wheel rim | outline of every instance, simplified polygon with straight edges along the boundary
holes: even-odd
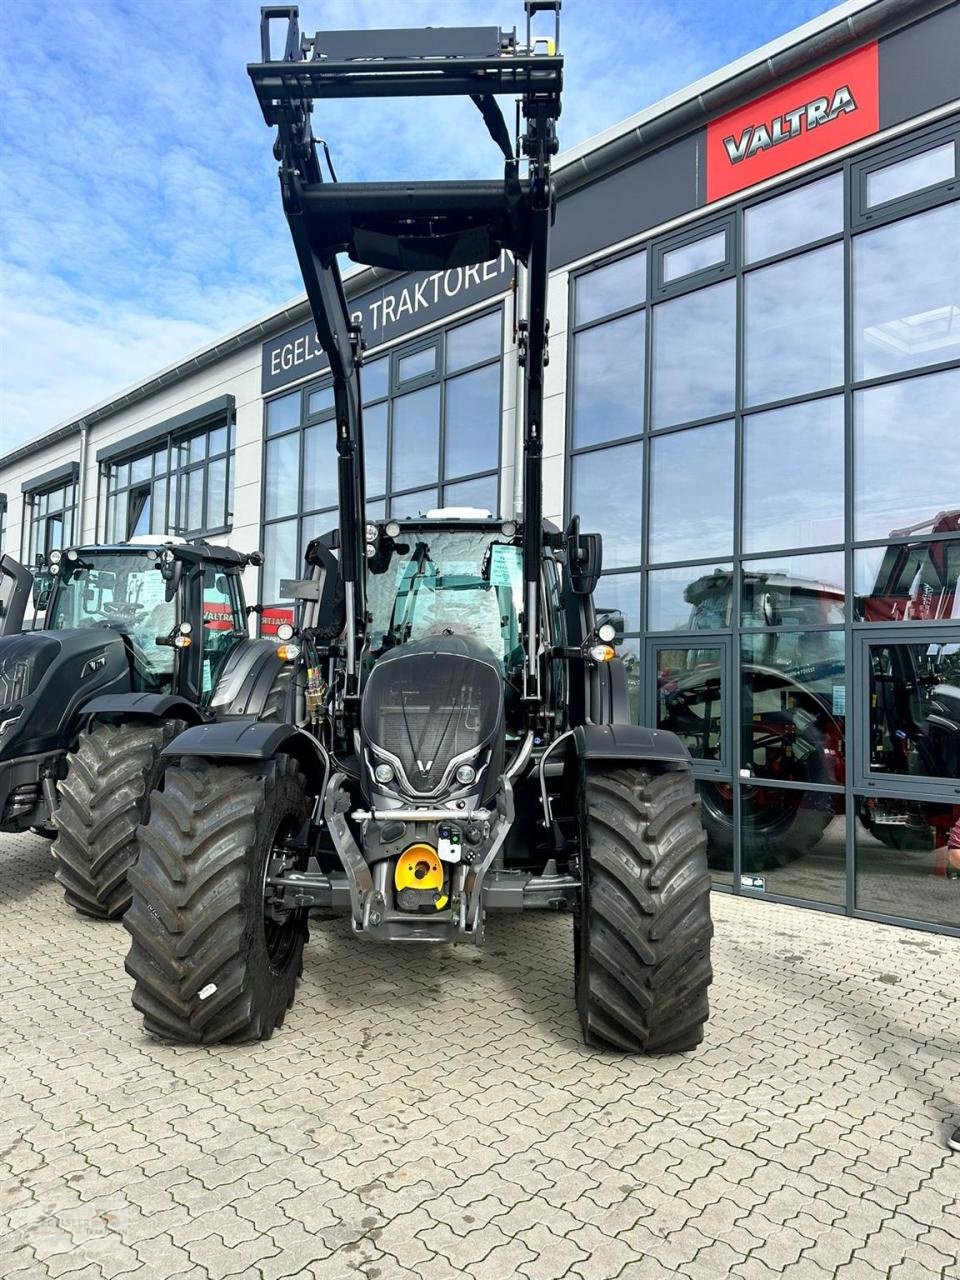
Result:
[[[299,923],[300,909],[293,907],[283,909],[271,902],[268,880],[282,868],[291,866],[295,861],[287,843],[297,834],[301,824],[300,819],[292,815],[287,815],[279,821],[270,840],[264,867],[261,889],[261,911],[260,916],[264,947],[271,967],[278,971],[284,967],[297,944],[300,931]]]

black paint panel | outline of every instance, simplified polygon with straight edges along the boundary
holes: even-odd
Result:
[[[880,128],[885,129],[917,116],[960,97],[960,4],[954,4],[879,41]]]

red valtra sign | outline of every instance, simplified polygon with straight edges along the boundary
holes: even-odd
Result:
[[[707,202],[713,201],[741,190],[878,131],[878,50],[876,41],[711,122],[707,128]]]

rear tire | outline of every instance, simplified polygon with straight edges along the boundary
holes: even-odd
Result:
[[[578,915],[575,956],[578,1011],[587,1045],[633,1053],[673,1053],[689,1050],[701,1042],[709,1010],[706,991],[713,977],[710,962],[710,882],[705,853],[706,847],[692,775],[686,769],[660,773],[638,767],[587,772],[581,821],[584,834],[584,899]]]
[[[126,876],[138,857],[137,826],[148,813],[151,793],[160,782],[165,764],[160,755],[165,745],[186,726],[182,721],[96,723],[80,733],[76,750],[68,753],[66,777],[57,782],[60,801],[52,820],[56,832],[51,851],[56,861],[56,878],[63,887],[66,901],[80,913],[98,919],[118,919],[128,907],[131,895]]]
[[[153,795],[149,819],[140,830],[141,856],[131,876],[133,903],[123,922],[133,939],[125,967],[134,980],[133,1004],[143,1014],[145,1031],[161,1039],[185,1043],[237,1042],[270,1038],[292,1002],[307,934],[306,911],[292,911],[284,924],[264,920],[264,880],[276,841],[298,834],[308,812],[301,775],[290,758],[284,756],[255,768],[193,761],[191,767],[173,766],[165,774],[163,790]]]

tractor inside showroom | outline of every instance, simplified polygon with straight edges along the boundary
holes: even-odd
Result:
[[[267,123],[275,126],[283,202],[335,393],[340,526],[307,549],[295,623],[281,628],[281,648],[296,664],[283,726],[239,722],[191,728],[163,748],[169,764],[144,824],[126,926],[133,938],[126,964],[148,1032],[181,1043],[269,1038],[294,998],[311,907],[344,911],[357,938],[388,943],[482,943],[488,911],[554,908],[573,912],[576,1003],[587,1043],[628,1052],[676,1052],[699,1044],[708,1012],[711,924],[705,842],[687,750],[673,734],[632,725],[614,624],[597,618],[592,594],[601,568],[601,540],[571,520],[565,533],[542,518],[543,378],[547,352],[548,244],[556,204],[551,174],[563,74],[556,39],[534,40],[530,22],[539,11],[559,16],[557,0],[527,0],[527,36],[492,28],[327,32],[301,38],[296,8],[263,10],[261,62],[248,68]],[[348,312],[336,256],[390,270],[445,270],[497,259],[506,250],[524,267],[526,308],[517,333],[524,378],[522,521],[465,509],[437,510],[424,519],[365,521],[361,381],[362,334]],[[356,184],[324,179],[309,121],[315,98],[469,95],[505,158],[504,180]],[[515,145],[495,95],[518,94],[524,127]],[[287,19],[282,54],[271,58],[270,21]]]
[[[19,582],[17,601],[4,608],[5,633],[0,640],[0,831],[21,831],[33,828],[52,834],[56,873],[68,903],[86,916],[117,919],[130,903],[127,871],[136,857],[136,830],[163,769],[162,748],[185,727],[225,716],[278,717],[290,671],[270,641],[250,639],[240,577],[246,565],[261,558],[224,547],[145,536],[123,545],[81,546],[51,551],[35,585],[35,601],[43,618],[41,628],[20,633],[29,574],[14,564],[4,563],[4,583]]]

